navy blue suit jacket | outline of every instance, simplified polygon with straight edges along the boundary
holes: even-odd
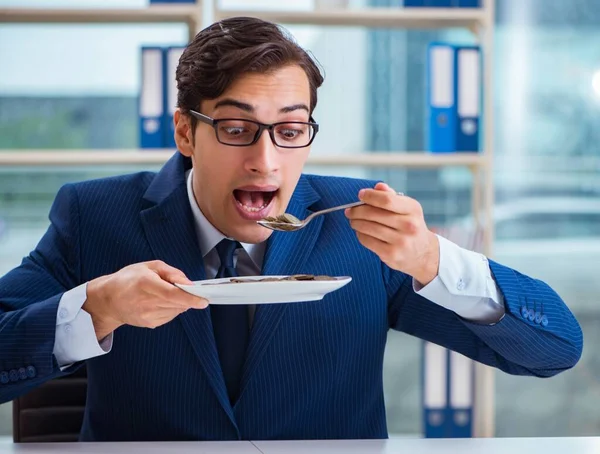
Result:
[[[505,299],[506,316],[494,326],[471,323],[414,293],[410,276],[390,269],[359,243],[342,211],[315,219],[304,230],[294,233],[275,233],[269,238],[262,273],[271,275],[303,273],[353,276],[351,283],[320,301],[296,304],[266,305],[257,308],[242,380],[240,397],[233,408],[229,403],[211,327],[210,309],[189,311],[155,330],[124,326],[115,331],[112,352],[86,361],[89,382],[87,402],[81,440],[188,440],[358,438],[387,438],[382,379],[382,366],[388,329],[396,329],[441,345],[509,373],[547,377],[574,366],[582,352],[582,334],[579,325],[559,296],[547,285],[490,260],[491,271]],[[177,153],[158,174],[149,172],[67,185],[60,189],[50,213],[51,224],[34,251],[0,281],[0,402],[9,401],[46,381],[73,370],[61,372],[53,355],[58,302],[64,292],[97,277],[111,273],[133,263],[159,259],[183,271],[192,281],[206,278],[187,197],[184,173],[191,163]],[[361,187],[372,187],[375,182],[343,178],[302,175],[287,210],[301,219],[315,210],[354,201]],[[530,307],[545,314],[549,323],[541,324],[522,315]]]

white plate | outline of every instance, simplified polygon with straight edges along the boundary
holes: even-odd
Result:
[[[210,304],[257,304],[284,303],[321,300],[325,295],[342,287],[351,281],[351,276],[334,277],[334,280],[312,281],[290,281],[234,283],[221,285],[213,285],[225,282],[229,282],[230,278],[197,281],[192,285],[174,284],[184,291],[207,299]],[[258,280],[266,278],[281,278],[287,276],[244,276],[235,279]]]

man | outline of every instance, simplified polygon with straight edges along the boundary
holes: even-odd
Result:
[[[439,344],[509,373],[548,377],[575,366],[582,352],[582,331],[572,314],[556,293],[544,283],[461,248],[427,230],[420,203],[378,182],[301,174],[318,127],[312,117],[322,76],[310,56],[272,24],[251,18],[234,18],[217,23],[200,32],[182,55],[177,71],[179,109],[174,118],[178,153],[156,174],[148,172],[75,184],[61,188],[50,213],[51,226],[34,251],[0,281],[0,402],[8,401],[50,379],[69,373],[85,363],[90,381],[81,440],[189,440],[343,438],[385,438],[387,434],[382,384],[382,363],[388,328],[396,329]],[[352,275],[352,282],[321,301],[287,304],[215,306],[172,285],[219,276],[308,274]],[[366,205],[319,217],[299,232],[273,232],[255,223],[263,217],[288,212],[301,219],[317,210],[354,201],[359,197]]]

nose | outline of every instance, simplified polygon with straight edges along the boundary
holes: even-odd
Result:
[[[246,162],[246,169],[252,173],[264,175],[268,175],[278,171],[280,166],[280,154],[278,149],[274,144],[269,134],[268,130],[264,130],[256,143],[248,148],[250,148]]]

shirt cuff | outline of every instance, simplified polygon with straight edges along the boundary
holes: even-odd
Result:
[[[427,286],[422,286],[413,278],[413,290],[418,294],[468,320],[491,324],[495,323],[502,319],[505,313],[504,301],[501,293],[491,274],[487,258],[481,254],[464,249],[450,241],[438,235],[439,243],[440,261],[438,275]]]
[[[64,293],[59,303],[57,315],[55,342],[53,353],[61,370],[70,367],[73,363],[108,353],[112,348],[113,336],[112,332],[98,343],[91,315],[81,308],[87,298],[87,283],[86,283]]]

